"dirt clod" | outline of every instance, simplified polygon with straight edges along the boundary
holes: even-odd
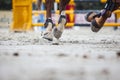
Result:
[[[103,69],[102,72],[105,76],[106,75],[110,74],[110,73],[108,69]]]
[[[28,53],[28,56],[32,56],[32,54],[30,53]]]
[[[85,53],[83,56],[84,59],[87,59],[88,57]]]
[[[99,59],[103,59],[106,58],[102,55],[99,55],[98,58]]]
[[[61,53],[56,56],[60,57],[64,57],[69,56],[63,53]]]
[[[116,53],[117,57],[120,58],[120,51]]]
[[[19,53],[15,52],[14,54],[13,52],[13,56],[19,56]]]

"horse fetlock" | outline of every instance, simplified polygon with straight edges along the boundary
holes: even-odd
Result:
[[[61,15],[58,23],[59,23],[57,29],[62,32],[63,32],[66,22],[66,16],[65,15]]]
[[[94,12],[90,12],[88,13],[87,13],[85,17],[86,21],[90,22],[96,17],[93,17],[97,14]]]
[[[61,24],[65,25],[66,23],[66,16],[64,15],[60,15],[60,17],[58,23],[59,24],[63,23]]]
[[[66,20],[67,19],[63,18],[62,17],[61,22],[64,26],[66,24]]]
[[[46,30],[47,31],[52,31],[52,23],[49,22],[47,27]]]
[[[45,23],[44,24],[45,29],[46,28],[50,25],[52,25],[52,29],[54,26],[52,19],[46,19]]]

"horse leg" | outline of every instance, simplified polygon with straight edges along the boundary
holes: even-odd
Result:
[[[52,37],[53,39],[52,34],[52,29],[54,26],[53,22],[51,18],[51,10],[53,6],[54,0],[45,0],[45,7],[47,12],[45,13],[47,13],[46,16],[46,20],[44,24],[44,26],[46,29],[44,33],[43,34],[43,38],[47,39],[48,40],[52,41]]]
[[[65,24],[66,24],[66,17],[65,10],[66,6],[69,2],[71,0],[60,0],[60,7],[59,5],[60,9],[60,15],[58,25],[58,27],[55,27],[53,30],[53,34],[56,39],[59,39],[61,36],[63,32]]]
[[[37,0],[37,9],[40,10],[40,5],[41,7],[42,0]]]
[[[107,0],[106,5],[102,12],[101,12],[98,14],[97,14],[93,12],[88,13],[86,17],[86,20],[90,22],[91,22],[91,26],[93,26],[91,28],[93,32],[98,32],[103,26],[108,17],[110,17],[113,11],[117,9],[118,9],[118,8],[120,5],[115,2],[117,1],[113,0]]]
[[[113,12],[113,10],[117,10],[115,9],[116,7],[115,6],[117,6],[114,2],[111,2],[112,0],[107,0],[105,7],[104,7],[104,10],[107,10],[105,11],[106,12],[106,11],[110,11]],[[87,15],[85,16],[85,18],[88,22],[91,22],[93,19],[95,19],[96,17],[100,17],[102,12],[104,12],[103,10],[102,12],[99,13],[98,14],[94,12],[89,12],[89,13],[87,13]],[[112,10],[109,10],[110,8],[112,8]],[[109,15],[109,18],[111,15]],[[114,7],[114,8],[113,7]],[[107,9],[106,8],[107,8]],[[108,8],[109,8],[109,9]]]

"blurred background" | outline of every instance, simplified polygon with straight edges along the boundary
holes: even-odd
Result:
[[[12,0],[0,0],[0,10],[11,10],[12,8]]]
[[[74,22],[76,24],[81,24],[78,26],[85,26],[83,25],[87,26],[89,23],[85,20],[83,16],[85,15],[85,13],[89,12],[89,10],[95,11],[99,11],[99,10],[103,9],[103,8],[105,4],[100,2],[102,1],[100,0],[74,0],[74,3],[70,3],[66,6],[66,10],[75,10],[75,14],[69,15],[71,14],[67,14],[68,22],[72,22],[72,23]],[[0,15],[1,13],[0,20],[0,27],[10,27],[11,22],[12,24],[13,16],[14,16],[12,12],[13,11],[12,8],[12,0],[0,0]],[[33,15],[32,17],[33,23],[37,23],[40,22],[44,23],[45,19],[45,15],[43,14],[38,15],[40,16],[36,15]],[[37,8],[36,3],[37,5],[36,1],[38,0],[33,0],[33,10],[36,10]],[[53,15],[53,20],[55,23],[58,22],[58,20],[57,22],[58,18],[54,13]],[[52,10],[54,11],[57,6],[57,9],[59,9],[59,3],[56,7],[55,4]],[[41,11],[42,10],[46,9],[44,7],[44,2],[41,7]],[[37,25],[36,27],[38,27]],[[38,28],[37,29],[38,31]]]
[[[99,10],[103,8],[104,4],[99,1],[101,0],[75,0],[76,7],[74,8],[77,10]],[[12,8],[12,0],[0,0],[0,10],[11,10]],[[93,7],[93,5],[94,5],[94,6]]]
[[[66,6],[66,10],[74,10],[75,14],[67,14],[67,22],[70,23],[74,23],[76,27],[77,26],[90,26],[90,23],[86,21],[84,17],[86,14],[87,13],[92,11],[93,12],[99,12],[104,8],[105,4],[106,3],[102,3],[102,0],[74,0],[74,2],[71,2]],[[1,13],[0,18],[0,27],[6,27],[4,26],[10,27],[10,26],[13,21],[13,15],[14,17],[12,10],[13,12],[12,7],[12,0],[0,0],[0,15]],[[32,15],[32,22],[35,23],[40,23],[38,22],[44,23],[46,18],[44,14],[39,14],[41,15]],[[57,15],[53,12],[59,9],[59,2],[56,6],[55,4],[52,10],[53,14],[52,15],[53,22],[56,23],[58,22],[58,15]],[[119,20],[120,15],[117,14],[117,16],[113,13],[111,17],[107,19],[106,23],[107,22],[110,22],[108,23],[115,22],[119,22],[120,20],[120,18]],[[32,11],[37,10],[37,8],[36,3],[37,5],[37,0],[31,0],[33,1],[32,4],[32,8],[34,10]],[[43,3],[41,7],[41,10],[45,10],[44,3]],[[36,30],[40,31],[37,29],[42,26],[35,26],[34,25],[35,31]],[[115,29],[117,29],[116,26]],[[70,25],[69,27],[71,27]],[[36,29],[35,27],[36,27],[37,27]]]

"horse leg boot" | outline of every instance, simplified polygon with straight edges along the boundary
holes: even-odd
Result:
[[[112,1],[113,0],[108,0],[106,3],[106,5],[104,9],[99,15],[100,16],[95,17],[91,22],[91,30],[94,32],[98,32],[103,26],[108,17],[111,17],[112,12],[115,10],[116,6],[116,2]]]
[[[66,5],[71,1],[69,0],[60,0],[60,15],[58,23],[58,26],[53,28],[53,33],[54,39],[52,40],[54,40],[53,44],[57,44],[59,42],[59,38],[60,38],[64,30],[65,25],[67,21],[66,20],[66,16],[65,11]]]
[[[53,6],[54,0],[46,0],[45,3],[46,1],[45,5],[47,12],[46,18],[47,16],[47,18],[44,24],[44,26],[46,29],[44,33],[43,34],[43,38],[48,39],[46,40],[52,41],[53,39],[52,30],[54,26],[53,22],[51,18],[51,10]]]

